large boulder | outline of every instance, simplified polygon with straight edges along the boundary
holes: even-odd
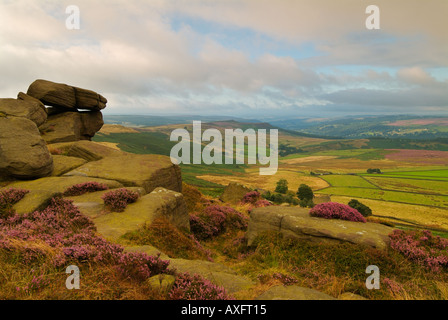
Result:
[[[290,207],[271,206],[252,209],[246,237],[248,241],[248,245],[252,245],[255,238],[264,231],[274,231],[279,232],[285,236],[305,241],[318,242],[347,242],[364,245],[380,249],[386,249],[389,243],[389,239],[388,235],[393,231],[393,228],[377,223],[365,223],[342,220],[318,218],[309,216],[309,209],[297,207]]]
[[[67,176],[84,176],[116,180],[120,182],[125,186],[139,186],[144,188],[148,193],[152,191],[157,187],[161,187],[178,192],[182,192],[182,181],[180,167],[172,163],[169,157],[161,155],[148,154],[142,155],[122,153],[124,154],[114,156],[106,157],[100,160],[87,163],[65,174]]]
[[[19,117],[8,117],[0,115],[0,176],[9,176],[21,179],[32,179],[47,176],[51,174],[53,170],[53,159],[44,141],[41,137],[38,128],[34,122],[25,118]]]
[[[48,143],[69,142],[81,140],[89,140],[100,130],[104,123],[103,120],[102,113],[98,111],[99,112],[68,112],[60,113],[48,116],[46,123],[39,127],[42,134],[43,139]]]
[[[75,157],[83,159],[87,161],[96,161],[104,158],[105,157],[121,155],[125,154],[125,152],[102,145],[102,144],[87,140],[80,140],[80,141],[60,143],[56,143],[48,145],[49,149],[57,153],[63,154],[71,157]]]
[[[279,286],[274,286],[269,289],[256,298],[256,300],[336,300],[336,298],[326,294],[313,289],[298,286],[294,285],[290,286],[278,285]]]
[[[98,111],[103,109],[106,107],[107,99],[93,91],[63,84],[40,79],[33,82],[28,89],[27,94],[41,101],[46,105],[58,108],[69,109],[84,109]]]
[[[46,110],[41,103],[37,100],[32,98],[27,100],[17,99],[0,99],[0,112],[7,116],[11,116],[22,117],[26,118],[34,122],[38,126],[42,125],[47,120],[47,114]]]
[[[138,229],[146,224],[150,224],[158,218],[165,218],[178,228],[188,230],[190,229],[189,218],[184,199],[182,194],[162,188],[157,188],[152,192],[140,198],[134,203],[129,204],[123,212],[111,212],[97,217],[93,219],[99,233],[106,238],[115,241],[125,234],[134,231]]]
[[[251,191],[251,189],[239,183],[233,182],[232,182],[228,184],[228,185],[224,190],[224,191],[220,198],[221,201],[235,204],[241,201],[245,194]]]

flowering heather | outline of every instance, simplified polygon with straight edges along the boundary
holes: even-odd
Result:
[[[242,230],[247,228],[248,222],[248,218],[234,209],[226,206],[213,205],[205,208],[203,212],[190,215],[190,228],[194,235],[200,240],[207,239],[218,235],[227,230],[231,230],[238,229]]]
[[[245,204],[250,203],[250,204],[254,204],[259,200],[261,196],[259,192],[257,191],[251,191],[247,193],[246,193],[243,198],[241,202]]]
[[[265,207],[273,205],[269,201],[264,199],[261,199],[259,200],[255,203],[255,206],[256,208],[261,207]]]
[[[121,188],[119,189],[110,191],[102,196],[105,204],[110,210],[118,212],[122,212],[126,208],[128,204],[136,201],[139,197],[138,193],[125,188]]]
[[[188,273],[182,273],[178,274],[173,286],[169,294],[169,298],[173,300],[233,300],[233,298],[228,294],[224,288],[218,286],[196,274],[192,275]]]
[[[121,255],[118,265],[118,269],[122,276],[126,278],[142,281],[154,275],[166,273],[170,274],[174,274],[173,270],[167,269],[170,262],[169,260],[164,260],[160,259],[160,253],[156,256],[150,256],[145,253],[141,252],[131,252],[126,254]]]
[[[74,185],[66,189],[63,194],[65,196],[78,196],[86,193],[91,192],[106,190],[109,189],[107,185],[96,182],[84,182],[86,183],[82,183]]]
[[[421,231],[410,231],[394,230],[394,232],[389,235],[391,248],[401,253],[409,259],[425,267],[434,272],[438,272],[448,267],[448,240],[437,236],[433,236],[431,232],[427,230]]]
[[[0,250],[6,250],[11,257],[19,257],[21,262],[25,264],[31,264],[43,257],[49,258],[53,265],[58,268],[73,263],[105,263],[116,267],[122,276],[126,278],[141,279],[160,273],[172,272],[167,269],[169,262],[143,253],[125,253],[123,247],[117,244],[113,244],[95,234],[95,227],[90,219],[82,215],[72,201],[61,198],[54,198],[46,209],[19,216],[15,214],[5,219],[0,219]]]
[[[366,219],[356,210],[352,208],[347,205],[334,202],[329,202],[325,203],[319,204],[310,210],[310,216],[317,217],[329,219],[338,219],[365,223]]]
[[[28,190],[13,188],[10,188],[6,189],[0,190],[0,219],[3,215],[5,217],[9,216],[13,214],[13,211],[12,206],[19,201],[29,192]]]

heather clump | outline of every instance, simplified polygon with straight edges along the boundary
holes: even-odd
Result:
[[[247,228],[248,222],[248,218],[234,209],[226,206],[213,205],[207,207],[200,213],[190,215],[190,227],[193,234],[200,240],[208,239],[216,236],[228,230],[242,230]]]
[[[260,199],[261,195],[258,191],[251,191],[247,193],[246,193],[243,198],[241,202],[244,204],[254,204]]]
[[[257,191],[251,191],[246,194],[243,198],[241,202],[243,204],[249,204],[250,206],[249,211],[254,208],[263,207],[269,206],[272,205],[270,201],[261,198],[261,194]]]
[[[416,262],[416,263],[425,267],[434,272],[439,272],[448,268],[448,240],[432,234],[431,231],[426,230],[422,231],[412,231],[394,230],[394,232],[389,235],[391,248],[399,252],[412,261]]]
[[[14,212],[12,208],[12,206],[18,202],[29,192],[28,190],[13,188],[10,188],[6,189],[0,190],[0,218],[5,217],[11,216]]]
[[[65,196],[78,196],[86,193],[100,191],[107,190],[108,186],[104,184],[96,182],[84,182],[86,183],[82,183],[74,185],[66,189],[63,194]]]
[[[119,259],[117,268],[123,277],[139,281],[143,281],[155,275],[160,274],[174,274],[174,270],[168,269],[170,261],[168,260],[163,260],[160,258],[160,254],[156,256],[150,256],[145,253],[141,252],[129,252],[131,253],[122,254]]]
[[[131,253],[125,252],[122,246],[110,242],[96,235],[93,222],[87,217],[82,215],[72,201],[61,198],[54,198],[46,209],[20,216],[16,215],[0,220],[0,250],[6,251],[11,259],[26,264],[31,264],[35,262],[41,265],[40,261],[47,259],[54,268],[63,268],[70,264],[101,264],[115,267],[119,274],[126,279],[145,279],[150,276],[160,273],[168,273],[168,261],[142,253]]]
[[[172,289],[169,294],[169,298],[173,300],[233,300],[233,297],[229,295],[225,289],[214,284],[210,281],[201,277],[201,276],[195,274],[191,275],[188,273],[181,273],[177,275],[177,276]]]
[[[365,223],[366,219],[356,210],[347,205],[334,202],[329,202],[325,203],[319,204],[310,210],[310,216],[317,217],[329,219],[338,219]]]
[[[137,201],[139,197],[139,193],[125,188],[120,188],[106,193],[102,197],[107,208],[111,211],[120,212],[124,211],[128,204],[132,203]]]

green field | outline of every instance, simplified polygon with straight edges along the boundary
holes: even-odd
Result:
[[[415,193],[432,194],[448,195],[448,181],[437,181],[418,179],[387,177],[378,176],[376,177],[364,177],[369,181],[378,187],[384,190],[391,190],[411,192]]]
[[[325,175],[327,176],[322,176],[322,180],[323,179],[329,183],[332,187],[340,187],[361,188],[377,188],[376,186],[370,183],[361,177],[356,175]]]
[[[415,177],[436,178],[444,178],[448,179],[448,169],[444,169],[440,170],[429,170],[415,171],[397,172],[393,172],[387,173],[388,175],[399,176],[410,176]]]
[[[444,208],[448,208],[448,196],[442,195],[433,195],[413,193],[397,191],[390,191],[378,189],[343,187],[330,187],[318,191],[318,193],[333,195],[335,195],[380,200],[385,201],[398,202],[412,204],[416,204],[428,206],[432,206]]]

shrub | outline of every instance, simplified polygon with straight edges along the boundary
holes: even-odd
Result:
[[[303,207],[307,208],[305,207],[313,208],[315,205],[312,199],[303,199],[299,201],[299,205],[302,207]]]
[[[259,200],[255,203],[255,206],[256,208],[261,207],[265,207],[273,205],[268,201],[264,199],[261,199]]]
[[[310,215],[315,217],[319,217],[329,219],[338,219],[351,221],[358,222],[366,222],[366,219],[356,210],[346,205],[334,202],[328,202],[326,203],[319,204],[310,210]]]
[[[247,193],[246,193],[243,198],[241,202],[245,204],[254,204],[259,200],[261,196],[259,192],[257,191],[251,191]]]
[[[28,190],[13,188],[7,188],[9,189],[0,190],[0,218],[5,216],[5,218],[14,214],[14,209],[13,211],[12,206],[18,202],[29,192]]]
[[[108,208],[112,211],[121,212],[126,208],[128,204],[136,201],[139,197],[138,193],[125,188],[120,188],[106,193],[102,197],[107,208]]]
[[[368,170],[367,168],[367,173],[370,174],[380,174],[382,173],[380,169],[378,168],[369,168]]]
[[[117,268],[123,277],[140,281],[143,281],[150,277],[154,275],[167,273],[170,274],[174,274],[173,270],[169,270],[168,268],[170,261],[160,259],[160,254],[156,256],[150,256],[145,253],[141,252],[131,252],[121,255],[119,260]]]
[[[298,205],[299,203],[298,199],[297,199],[292,195],[294,194],[287,193],[289,194],[272,193],[268,191],[263,195],[264,198],[277,204],[286,203],[288,203],[294,205]]]
[[[175,300],[232,300],[233,298],[227,292],[224,288],[218,286],[196,274],[192,275],[188,273],[182,273],[178,274],[173,286],[169,294],[169,298]]]
[[[283,194],[286,194],[288,190],[288,181],[285,179],[280,179],[277,183],[275,191],[276,192]]]
[[[65,196],[78,196],[86,193],[91,192],[106,190],[108,189],[108,186],[104,184],[96,182],[84,182],[86,183],[82,183],[74,185],[66,189],[63,194]]]
[[[352,199],[348,204],[351,208],[355,209],[359,212],[365,217],[371,216],[372,214],[372,210],[367,206],[363,204],[357,200],[356,199]]]
[[[297,193],[297,197],[301,200],[311,200],[314,198],[314,194],[312,190],[309,186],[305,184],[301,184],[298,189]]]
[[[227,230],[233,230],[238,229],[242,230],[247,228],[248,222],[248,218],[231,207],[223,206],[213,205],[205,208],[204,211],[198,214],[194,214],[190,215],[190,228],[193,234],[200,240],[207,239],[218,235]]]
[[[409,259],[429,269],[434,272],[438,272],[448,267],[448,240],[437,236],[433,236],[431,232],[427,230],[421,231],[411,231],[395,230],[389,235],[391,248],[399,252]]]

